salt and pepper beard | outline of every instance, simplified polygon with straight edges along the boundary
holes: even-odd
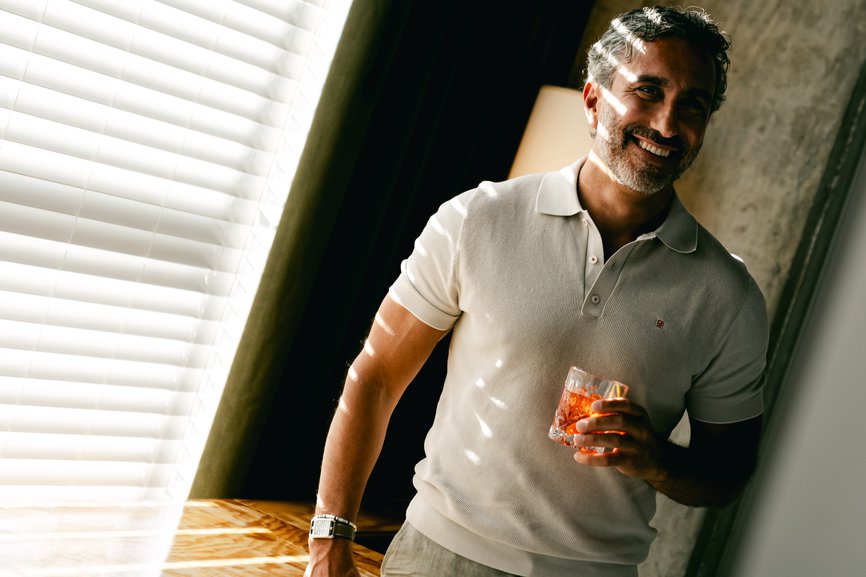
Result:
[[[596,135],[602,141],[597,149],[597,154],[618,183],[640,193],[645,196],[651,196],[671,186],[690,166],[700,150],[700,145],[692,149],[679,137],[666,138],[656,131],[638,124],[623,126],[616,113],[609,104],[603,103],[599,107],[599,124],[609,133]],[[631,135],[639,135],[661,144],[672,146],[677,150],[671,153],[681,156],[679,162],[674,166],[662,167],[647,163],[637,167],[634,160],[625,152],[627,144],[634,139]]]

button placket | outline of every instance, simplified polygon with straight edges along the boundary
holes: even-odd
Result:
[[[633,249],[636,243],[632,242],[620,249],[603,265],[599,274],[589,289],[583,305],[582,312],[587,315],[595,317],[600,317],[623,269],[623,264]]]
[[[603,270],[603,259],[598,255],[603,255],[603,244],[600,234],[591,219],[585,214],[581,219],[586,228],[586,255],[584,281],[586,287],[591,287]]]

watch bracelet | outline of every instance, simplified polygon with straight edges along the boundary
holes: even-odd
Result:
[[[333,523],[333,529],[332,534],[328,537],[319,536],[319,538],[331,538],[338,537],[347,538],[353,541],[357,530],[356,524],[349,520],[339,516],[328,514],[317,514],[311,519],[310,534],[313,535],[313,527],[316,521],[325,521]],[[337,530],[341,528],[343,530]]]

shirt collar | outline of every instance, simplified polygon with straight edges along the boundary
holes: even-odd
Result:
[[[576,192],[578,173],[585,161],[586,157],[560,170],[546,173],[543,177],[538,190],[536,201],[537,212],[554,216],[572,216],[584,211],[579,202]],[[669,248],[677,252],[686,253],[692,252],[697,248],[698,230],[697,222],[681,203],[678,196],[674,194],[668,216],[658,229],[653,233]]]

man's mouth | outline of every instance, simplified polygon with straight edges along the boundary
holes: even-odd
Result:
[[[667,158],[671,154],[671,150],[658,147],[652,144],[641,139],[637,138],[636,141],[639,147],[655,155],[663,158]]]

